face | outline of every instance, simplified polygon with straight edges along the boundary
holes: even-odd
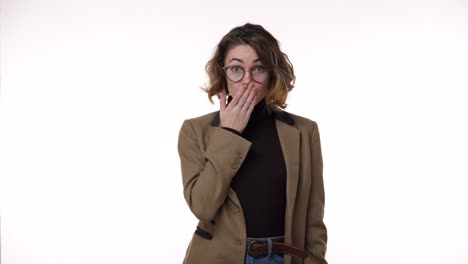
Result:
[[[264,99],[268,92],[268,87],[270,79],[269,73],[266,73],[266,78],[262,82],[258,82],[253,79],[251,75],[254,71],[260,72],[264,66],[258,57],[256,52],[251,46],[247,45],[239,45],[230,49],[227,54],[224,63],[224,67],[236,66],[245,69],[243,77],[238,82],[234,82],[228,78],[226,78],[228,90],[230,95],[234,96],[241,86],[247,86],[252,83],[254,87],[253,88],[256,95],[256,103],[257,103]],[[240,68],[236,67],[231,69],[238,70]],[[227,69],[228,72],[230,69]],[[257,80],[260,78],[256,78]]]

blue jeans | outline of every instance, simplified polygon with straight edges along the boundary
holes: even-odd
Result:
[[[246,255],[245,264],[284,264],[284,259],[283,254],[279,253],[273,253],[271,250],[271,246],[268,248],[270,248],[267,254],[263,254],[258,256],[251,256],[247,251]],[[266,242],[271,244],[274,241],[283,241],[281,240],[285,237],[282,236],[278,236],[280,237],[258,238],[247,238],[247,247],[253,241],[262,242],[266,243]]]

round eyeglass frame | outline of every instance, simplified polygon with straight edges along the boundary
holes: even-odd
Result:
[[[250,72],[250,77],[251,75],[252,80],[258,83],[261,83],[265,81],[266,79],[262,81],[257,81],[251,71],[253,70],[251,69],[246,69],[240,66],[235,65],[233,66],[228,66],[222,67],[222,68],[225,73],[227,78],[233,82],[235,83],[240,82],[243,78],[245,74],[246,71]],[[239,80],[235,81],[230,78],[229,77],[226,71],[228,69],[233,67],[240,67],[238,68],[242,69],[242,74]],[[268,72],[265,69],[266,73]],[[257,65],[256,67],[258,67]]]

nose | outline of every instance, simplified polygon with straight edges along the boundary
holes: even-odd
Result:
[[[243,84],[247,84],[253,81],[253,80],[250,70],[245,70],[244,72],[244,76],[242,78],[242,82]]]

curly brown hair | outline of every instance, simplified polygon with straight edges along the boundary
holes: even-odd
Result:
[[[296,78],[294,74],[293,66],[287,55],[280,50],[279,43],[269,32],[259,25],[247,23],[247,24],[234,28],[222,38],[217,47],[212,58],[207,63],[205,68],[209,78],[209,84],[202,89],[208,93],[209,102],[213,103],[212,97],[220,93],[228,94],[225,73],[223,69],[225,58],[229,50],[235,46],[242,45],[248,45],[254,49],[262,62],[270,71],[271,76],[268,89],[269,91],[266,97],[266,102],[269,109],[277,107],[286,108],[286,101],[288,92],[292,90]]]

